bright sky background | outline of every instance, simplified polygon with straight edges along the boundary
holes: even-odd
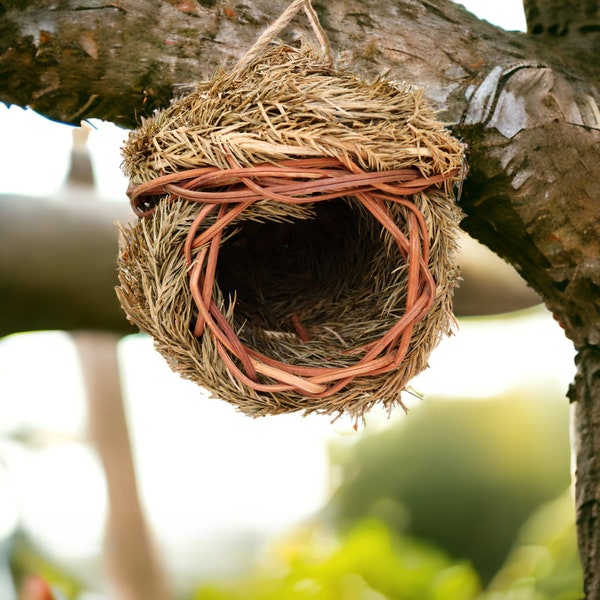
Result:
[[[522,0],[454,0],[459,4],[461,4],[479,17],[508,30],[517,30],[526,31],[527,28],[523,10]]]
[[[120,346],[126,404],[142,493],[152,523],[174,572],[182,579],[195,573],[198,547],[212,546],[213,570],[229,568],[223,561],[243,545],[238,535],[244,530],[249,551],[265,537],[320,508],[330,492],[326,445],[327,439],[357,436],[346,421],[332,426],[328,419],[289,417],[253,420],[241,416],[224,403],[204,398],[198,388],[172,374],[144,336],[126,338]],[[67,335],[57,332],[13,336],[0,343],[0,539],[13,529],[18,518],[51,553],[72,559],[99,555],[106,502],[102,472],[95,455],[85,443],[86,409],[75,353]],[[479,398],[493,395],[530,380],[554,381],[565,389],[574,372],[572,348],[547,312],[535,309],[500,321],[464,320],[457,335],[443,342],[431,358],[431,366],[412,386],[421,393]],[[0,192],[59,197],[58,191],[65,177],[72,130],[17,107],[0,109],[0,128],[4,143],[0,145]],[[119,146],[126,132],[108,124],[98,124],[88,139],[102,199],[125,202],[126,182],[119,170]],[[484,18],[510,29],[525,29],[520,1],[472,0],[461,2]],[[65,441],[52,444],[44,451],[27,449],[5,437],[26,427]],[[374,415],[372,427],[381,427],[381,416]],[[24,166],[35,165],[35,178]],[[240,564],[250,557],[240,555]]]

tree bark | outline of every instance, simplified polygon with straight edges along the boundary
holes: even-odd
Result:
[[[131,128],[140,116],[147,116],[195,81],[209,77],[216,69],[230,67],[252,44],[258,32],[278,16],[287,4],[285,0],[248,0],[235,4],[210,0],[200,2],[174,0],[149,3],[134,0],[103,2],[96,0],[64,0],[58,4],[49,0],[23,0],[17,3],[1,2],[0,41],[0,100],[29,107],[55,120],[75,124],[86,118],[99,117]],[[441,0],[399,2],[392,0],[337,0],[314,3],[334,49],[348,53],[354,70],[371,77],[388,68],[394,78],[405,78],[427,88],[428,95],[457,118],[466,106],[464,90],[497,64],[508,65],[534,56],[539,47],[523,35],[506,33],[476,18],[457,5]],[[287,29],[287,39],[310,34],[309,27],[299,18]]]
[[[596,345],[581,349],[577,357],[578,371],[576,378],[569,391],[569,396],[575,407],[573,427],[576,434],[573,450],[577,468],[576,491],[576,512],[579,549],[584,569],[586,598],[593,599],[600,598],[600,537],[598,533],[600,526],[600,447],[598,432],[600,428],[600,351]]]
[[[40,199],[12,196],[0,197],[0,336],[21,331],[52,329],[76,330],[87,329],[132,333],[137,331],[127,323],[114,292],[117,282],[115,260],[117,249],[117,234],[114,221],[130,219],[130,212],[126,205],[104,203],[50,202]]]
[[[445,0],[329,0],[314,3],[335,51],[344,51],[354,70],[369,78],[388,68],[390,77],[421,85],[441,116],[467,144],[470,168],[461,203],[466,215],[463,228],[509,262],[542,297],[579,351],[579,375],[569,394],[576,406],[578,527],[587,598],[600,598],[600,526],[596,515],[600,501],[600,475],[597,464],[600,448],[600,428],[595,426],[598,408],[597,359],[600,348],[600,165],[600,99],[599,84],[600,16],[597,2],[562,2],[526,0],[530,34],[505,32],[475,18],[459,6]],[[251,45],[258,32],[284,10],[285,0],[244,0],[234,5],[216,0],[145,3],[140,0],[121,0],[101,3],[96,0],[30,1],[17,3],[0,2],[4,11],[0,27],[0,100],[30,106],[52,118],[71,123],[90,117],[104,118],[128,127],[168,101],[195,80],[209,76],[217,68],[231,66]],[[300,18],[287,31],[288,40],[310,32]]]

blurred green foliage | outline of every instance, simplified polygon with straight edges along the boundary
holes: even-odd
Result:
[[[305,533],[282,543],[264,566],[238,582],[202,587],[193,600],[382,600],[428,600],[577,600],[582,598],[582,577],[576,542],[574,509],[569,487],[569,407],[563,396],[551,389],[541,396],[539,386],[534,394],[526,390],[491,401],[429,400],[410,412],[410,416],[339,443],[332,447],[332,463],[340,474],[340,485],[328,507]]]
[[[439,551],[418,541],[393,536],[385,525],[373,520],[367,520],[357,524],[338,544],[317,527],[302,539],[289,540],[287,549],[280,547],[278,559],[280,574],[273,573],[273,558],[267,568],[246,579],[227,585],[202,587],[194,596],[194,600],[379,600],[387,598],[402,600],[474,600],[479,590],[479,582],[475,571],[467,564],[454,564]]]
[[[407,532],[414,537],[427,540],[455,557],[466,559],[473,563],[483,580],[487,582],[499,569],[512,545],[520,527],[537,506],[557,496],[569,483],[568,403],[551,390],[542,399],[523,392],[505,397],[480,401],[428,400],[401,419],[380,431],[363,435],[356,443],[334,447],[332,451],[333,461],[341,472],[341,484],[325,513],[338,526],[344,529],[366,516],[379,518],[397,533]]]
[[[517,537],[517,543],[504,565],[486,590],[482,591],[477,573],[468,563],[451,561],[442,551],[407,536],[394,534],[381,522],[371,519],[358,522],[339,539],[324,530],[322,523],[317,522],[278,544],[263,566],[246,577],[233,582],[201,586],[192,600],[490,600],[579,600],[583,598],[582,577],[577,551],[572,497],[568,491],[556,500],[541,507],[526,523]]]
[[[583,597],[581,569],[578,560],[571,493],[567,491],[557,499],[542,506],[525,524],[516,538],[516,545],[502,568],[485,591],[482,591],[477,573],[468,563],[453,561],[440,550],[405,535],[396,535],[382,522],[372,519],[360,520],[342,536],[338,536],[317,520],[297,530],[288,537],[278,540],[256,570],[237,580],[204,585],[193,594],[192,600],[565,600],[579,600]],[[22,540],[17,546],[12,560],[21,580],[28,573],[35,573],[50,583],[61,599],[77,600],[82,588],[74,579]]]
[[[429,600],[579,600],[583,597],[581,569],[577,552],[574,511],[569,482],[568,404],[552,390],[542,398],[524,392],[499,399],[480,401],[429,400],[410,412],[410,416],[366,431],[332,447],[332,465],[341,475],[339,486],[329,506],[311,522],[276,542],[254,570],[235,580],[206,583],[180,600]],[[22,536],[15,537],[11,564],[16,581],[21,584],[30,573],[44,578],[65,600],[78,600],[85,586],[41,553]]]
[[[577,547],[574,504],[570,488],[558,498],[541,506],[525,524],[517,536],[516,545],[502,568],[492,581],[487,591],[479,600],[579,600],[583,598],[583,589],[582,574]]]
[[[579,564],[576,543],[573,502],[569,490],[557,499],[540,507],[525,524],[517,536],[515,547],[486,590],[482,591],[477,573],[467,562],[453,561],[439,549],[404,535],[396,535],[383,523],[374,519],[367,519],[357,522],[345,534],[338,536],[318,520],[305,525],[286,537],[278,540],[254,571],[237,580],[202,585],[193,595],[191,600],[565,600],[579,600],[583,597],[581,569]],[[35,573],[48,581],[59,594],[57,598],[77,600],[82,588],[74,579],[26,543],[18,543],[12,561],[22,578],[26,573]]]
[[[39,550],[25,535],[20,533],[15,536],[11,557],[11,570],[17,589],[22,589],[30,575],[47,583],[51,588],[55,600],[77,600],[85,588],[75,575],[63,566],[58,564],[55,560]]]

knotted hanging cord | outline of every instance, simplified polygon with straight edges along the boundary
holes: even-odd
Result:
[[[398,368],[408,351],[414,327],[427,313],[435,300],[435,282],[429,270],[429,237],[424,217],[413,202],[407,197],[456,178],[459,173],[458,168],[426,179],[414,167],[378,172],[365,172],[349,159],[321,158],[286,160],[247,167],[240,166],[228,155],[229,169],[202,167],[161,176],[153,180],[130,188],[128,192],[133,210],[138,217],[151,217],[156,209],[156,196],[165,196],[166,201],[184,200],[199,203],[201,207],[190,228],[183,249],[189,274],[189,286],[198,313],[192,332],[197,338],[206,333],[211,335],[219,355],[233,376],[249,387],[259,392],[293,391],[315,398],[329,398],[358,377],[383,374]],[[359,357],[354,365],[336,368],[290,365],[269,357],[245,345],[214,301],[213,294],[219,251],[224,230],[256,202],[268,200],[291,204],[315,203],[349,196],[355,197],[392,237],[407,268],[407,290],[404,314],[379,340],[351,349],[346,353]],[[407,209],[406,235],[388,214],[387,202],[399,203]],[[294,314],[291,319],[301,341],[310,344],[310,336]],[[207,217],[216,212],[214,222],[199,232]]]
[[[324,57],[325,63],[332,67],[334,62],[332,53],[328,38],[319,21],[318,16],[310,0],[294,0],[288,7],[258,38],[253,45],[248,51],[234,67],[232,73],[237,78],[241,77],[246,69],[263,54],[264,50],[275,38],[291,21],[300,10],[303,9],[308,19],[314,34],[321,47]]]

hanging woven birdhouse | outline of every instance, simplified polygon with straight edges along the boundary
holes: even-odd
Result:
[[[306,46],[298,49],[266,39],[287,22],[280,19],[232,72],[218,74],[132,131],[124,150],[124,168],[131,181],[129,193],[138,223],[121,228],[118,296],[129,319],[152,338],[172,369],[253,416],[297,411],[361,415],[378,401],[389,407],[399,403],[408,381],[427,366],[429,354],[453,323],[451,297],[458,278],[455,253],[459,216],[451,190],[463,171],[462,147],[437,121],[418,90],[381,79],[368,83],[344,70],[334,68],[326,52]],[[307,8],[323,44],[323,37],[306,0],[293,4]]]

